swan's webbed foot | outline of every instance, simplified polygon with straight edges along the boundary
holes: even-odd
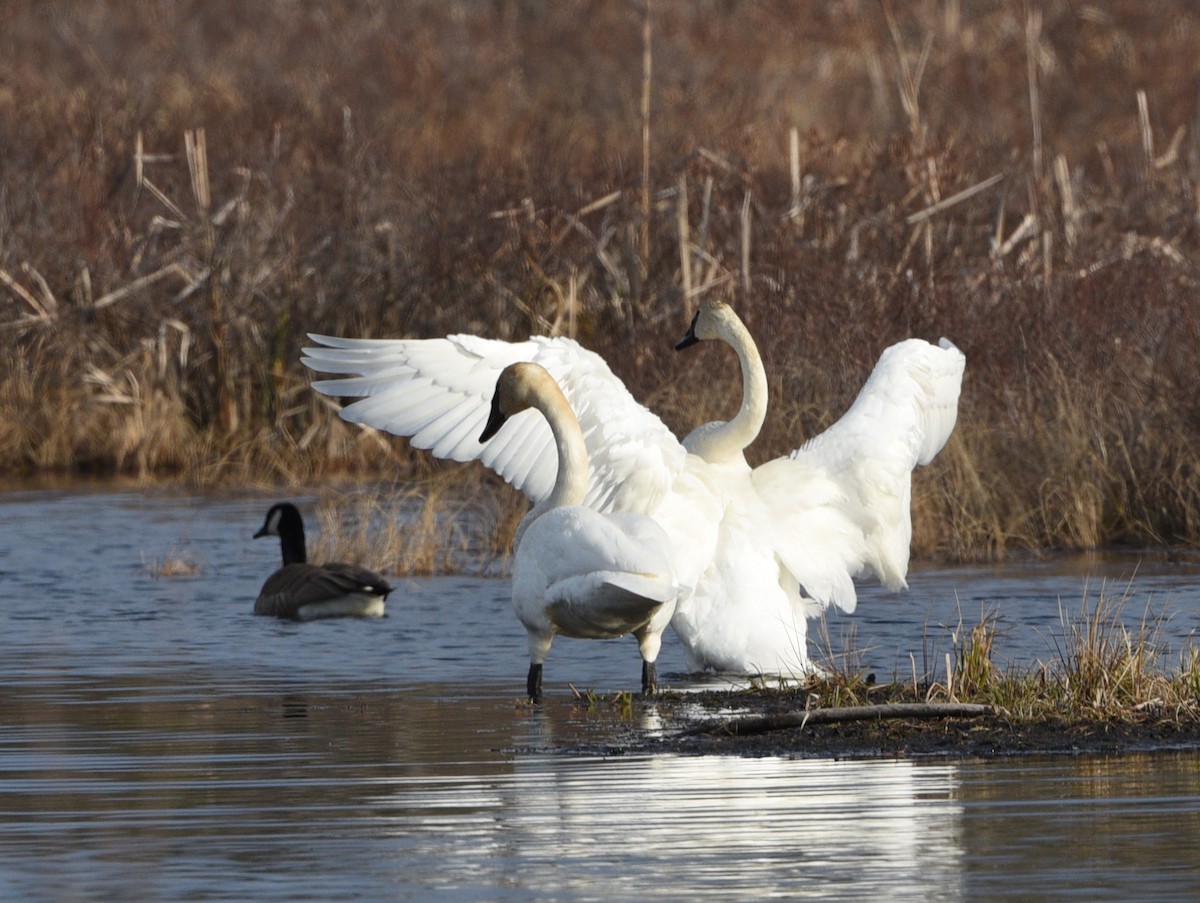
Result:
[[[654,695],[657,691],[657,674],[656,663],[643,660],[642,673],[642,691],[643,695]]]
[[[542,677],[543,667],[541,663],[531,663],[527,677],[527,693],[531,702],[538,703],[542,701]]]

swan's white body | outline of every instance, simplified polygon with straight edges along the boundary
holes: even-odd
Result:
[[[703,424],[685,438],[684,446],[718,465],[726,502],[714,561],[693,595],[679,604],[672,624],[683,641],[691,667],[799,675],[812,668],[807,655],[806,622],[832,604],[849,613],[856,608],[855,577],[874,576],[891,590],[905,588],[911,536],[911,471],[919,464],[928,464],[947,441],[955,424],[965,356],[944,338],[938,347],[916,338],[886,348],[849,411],[830,428],[787,455],[750,470],[743,451],[757,435],[765,416],[767,383],[760,356],[743,324],[726,305],[716,305],[698,315],[690,337],[726,341],[738,354],[743,376],[743,404],[732,421]]]
[[[536,414],[518,414],[494,441],[483,447],[473,440],[487,415],[487,393],[503,366],[523,359],[542,364],[561,387],[582,428],[591,467],[583,506],[602,512],[632,511],[652,516],[669,534],[678,582],[694,588],[679,599],[672,622],[693,668],[800,675],[813,671],[807,652],[805,619],[832,604],[851,612],[856,605],[853,577],[873,574],[892,589],[905,586],[910,536],[911,469],[935,456],[953,430],[965,358],[953,345],[909,340],[887,349],[848,413],[828,430],[788,455],[751,470],[743,452],[760,431],[767,404],[766,376],[753,341],[730,307],[720,304],[702,307],[692,328],[697,338],[725,340],[737,352],[743,369],[743,404],[732,421],[699,426],[681,444],[656,416],[637,403],[600,357],[565,338],[535,338],[516,344],[463,335],[427,340],[363,340],[309,336],[324,347],[305,348],[304,364],[317,371],[355,376],[313,383],[327,395],[361,397],[341,411],[342,418],[411,438],[412,444],[445,459],[482,461],[538,504],[548,496],[555,472],[555,453],[548,423]]]
[[[530,664],[528,691],[531,698],[540,698],[542,665],[557,633],[572,637],[603,639],[635,634],[643,660],[643,692],[653,692],[656,683],[655,664],[661,645],[661,636],[674,611],[674,604],[682,589],[676,584],[671,545],[662,527],[648,515],[630,512],[604,513],[580,505],[588,490],[588,455],[579,423],[562,392],[544,368],[530,362],[507,366],[499,377],[488,423],[480,439],[490,439],[499,432],[506,419],[530,408],[540,412],[551,429],[558,465],[553,489],[521,522],[513,570],[512,607],[528,633]]]

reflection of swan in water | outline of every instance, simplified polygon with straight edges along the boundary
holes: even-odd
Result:
[[[509,773],[459,776],[453,781],[399,781],[393,792],[375,802],[392,810],[390,829],[418,848],[404,851],[405,859],[471,862],[470,874],[440,876],[445,882],[483,889],[506,886],[565,899],[762,899],[767,897],[906,900],[963,899],[964,889],[961,808],[955,800],[956,765],[917,765],[909,761],[839,761],[772,758],[645,756],[586,758],[552,755],[516,756]],[[439,829],[429,834],[418,828],[436,817]]]
[[[531,700],[541,700],[543,664],[555,635],[600,639],[620,637],[631,633],[637,638],[643,662],[641,691],[652,694],[656,689],[656,664],[663,631],[669,622],[681,588],[675,581],[669,537],[648,515],[626,512],[606,514],[581,506],[587,490],[587,452],[580,426],[562,391],[542,366],[524,361],[506,367],[499,376],[487,423],[479,439],[484,442],[493,439],[507,420],[532,407],[542,414],[553,432],[558,468],[553,491],[526,514],[517,530],[517,545],[513,571],[512,605],[528,634],[530,662],[526,689]]]

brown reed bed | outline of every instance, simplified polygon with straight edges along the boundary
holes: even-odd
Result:
[[[915,477],[914,554],[961,559],[1050,547],[1196,542],[1200,537],[1200,404],[1194,352],[1200,338],[1200,134],[1193,72],[1200,16],[1185,0],[1163,0],[1149,16],[1137,0],[1097,4],[838,1],[804,8],[785,3],[499,4],[175,3],[154,15],[128,3],[50,4],[19,0],[0,11],[0,325],[9,354],[0,357],[0,474],[117,475],[188,482],[311,485],[352,476],[374,486],[424,477],[430,465],[400,442],[343,424],[297,362],[306,331],[385,337],[471,331],[508,339],[549,332],[571,335],[605,356],[634,392],[681,435],[702,420],[729,415],[739,394],[734,358],[719,348],[669,353],[701,297],[716,291],[732,301],[760,343],[772,384],[772,410],[752,458],[783,454],[844,411],[884,346],[908,336],[950,336],[969,357],[958,431],[937,461]],[[440,523],[462,500],[436,491],[420,517]],[[491,486],[478,471],[454,470],[468,486]]]
[[[317,511],[320,531],[311,543],[313,560],[349,560],[389,574],[418,575],[467,573],[488,574],[505,572],[511,538],[526,506],[522,497],[507,487],[495,486],[496,480],[474,479],[465,486],[453,468],[443,468],[405,484],[385,488],[349,486],[323,492]]]

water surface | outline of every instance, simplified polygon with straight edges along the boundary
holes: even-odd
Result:
[[[385,620],[289,624],[250,616],[251,600],[279,557],[275,541],[251,539],[271,499],[53,492],[0,495],[0,898],[18,900],[478,900],[679,900],[783,897],[916,900],[1001,899],[1186,899],[1200,897],[1200,759],[1193,753],[976,762],[847,761],[622,755],[604,742],[616,731],[658,731],[654,706],[636,707],[631,726],[619,706],[577,703],[568,684],[605,693],[635,687],[640,673],[635,642],[557,641],[546,666],[547,704],[536,710],[520,702],[527,665],[523,632],[509,608],[506,580],[451,577],[402,581]],[[1121,587],[1136,572],[1127,614],[1170,610],[1159,637],[1170,655],[1188,642],[1199,610],[1195,562],[1129,556],[986,568],[914,568],[908,593],[891,594],[863,586],[858,614],[831,621],[834,636],[853,623],[867,663],[887,675],[947,649],[947,626],[993,609],[1005,627],[1004,651],[1020,661],[1051,655],[1060,606],[1079,606],[1086,582]],[[149,565],[184,550],[199,560],[197,575],[155,579]],[[668,636],[659,666],[668,685],[689,688],[677,642]],[[563,754],[562,749],[609,750],[609,754]]]

